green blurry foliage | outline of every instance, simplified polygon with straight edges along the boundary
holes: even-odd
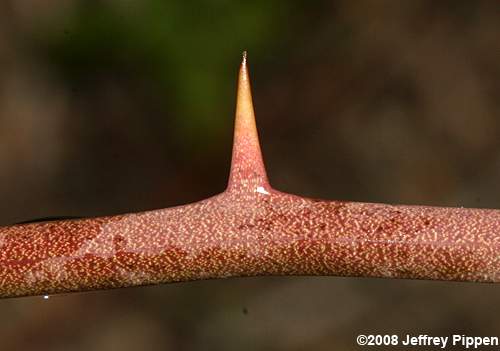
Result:
[[[42,50],[46,51],[49,60],[71,84],[84,85],[89,78],[102,72],[111,71],[120,74],[145,76],[155,91],[160,91],[164,96],[162,109],[168,113],[179,137],[188,137],[202,141],[224,128],[234,109],[234,88],[236,80],[236,70],[242,50],[248,50],[254,63],[258,60],[260,52],[278,50],[276,43],[283,42],[292,8],[290,2],[261,0],[248,2],[228,1],[173,1],[147,0],[101,3],[97,7],[94,1],[80,1],[72,13],[63,19],[61,26],[51,27],[50,32],[38,33]]]

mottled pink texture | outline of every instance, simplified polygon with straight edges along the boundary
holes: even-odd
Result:
[[[407,206],[315,200],[282,193],[271,188],[267,180],[255,126],[247,68],[244,60],[240,73],[233,156],[229,186],[224,193],[193,204],[160,210],[98,218],[26,224],[0,228],[0,296],[7,297],[112,288],[201,279],[261,275],[328,275],[500,282],[500,210]]]

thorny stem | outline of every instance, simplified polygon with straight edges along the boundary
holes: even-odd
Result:
[[[160,210],[106,217],[15,225],[0,228],[0,297],[48,294],[224,277],[266,275],[326,275],[500,282],[500,210],[408,206],[316,200],[283,193],[272,189],[268,181],[261,154],[255,122],[246,59],[244,55],[239,74],[233,153],[228,188],[221,194],[192,204]]]

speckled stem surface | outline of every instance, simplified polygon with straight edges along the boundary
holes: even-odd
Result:
[[[228,187],[223,193],[193,204],[153,211],[97,218],[24,224],[0,228],[0,297],[49,294],[234,276],[277,275],[328,275],[428,279],[488,282],[500,282],[500,210],[408,206],[316,200],[279,192],[269,186],[262,158],[255,123],[245,56],[240,70],[232,164]]]

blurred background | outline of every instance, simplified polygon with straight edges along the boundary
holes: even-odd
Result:
[[[0,226],[46,216],[99,216],[161,208],[196,201],[224,190],[229,168],[237,70],[243,49],[248,51],[261,142],[272,186],[280,190],[312,197],[345,200],[449,206],[500,208],[500,39],[500,4],[495,1],[258,1],[64,0],[3,0],[0,9]],[[3,350],[354,350],[357,333],[449,335],[456,332],[476,336],[500,335],[500,285],[323,277],[272,277],[208,281],[57,296],[0,300],[0,343]]]

